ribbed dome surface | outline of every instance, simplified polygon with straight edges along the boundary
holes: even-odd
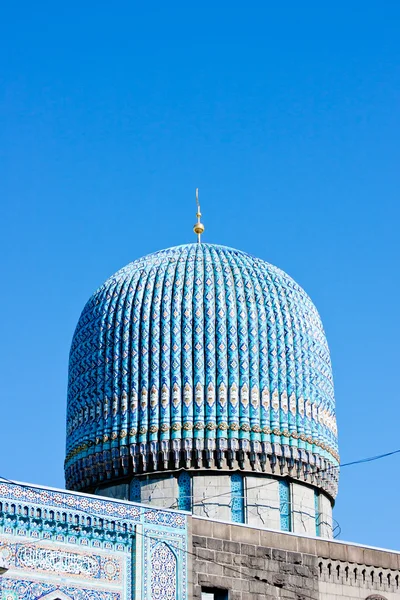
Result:
[[[336,495],[337,468],[326,470],[331,465],[338,466],[336,419],[330,356],[318,312],[305,292],[283,271],[261,260],[230,248],[201,243],[182,246],[161,251],[132,262],[109,279],[89,300],[82,313],[74,335],[70,356],[68,400],[66,478],[68,488],[87,489],[104,480],[116,479],[133,473],[185,467],[232,467],[234,463],[243,469],[273,470],[277,467],[295,477],[307,479],[310,469],[319,472],[314,482]]]

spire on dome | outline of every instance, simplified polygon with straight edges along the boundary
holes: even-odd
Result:
[[[194,231],[197,235],[199,244],[201,241],[201,234],[204,232],[205,228],[203,224],[201,223],[200,219],[202,215],[201,216],[200,205],[198,195],[198,188],[196,188],[196,194],[197,214],[196,212],[197,222],[193,228]]]

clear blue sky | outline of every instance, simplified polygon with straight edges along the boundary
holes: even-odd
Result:
[[[3,5],[0,23],[0,166],[2,291],[1,296],[1,397],[0,474],[9,478],[62,487],[68,352],[75,324],[89,295],[111,274],[130,261],[152,251],[193,240],[192,227],[195,217],[194,188],[199,186],[206,229],[204,240],[240,248],[282,267],[304,287],[318,307],[326,329],[334,367],[341,454],[343,462],[400,448],[399,357],[399,304],[400,72],[399,1],[368,0],[348,2],[178,2],[9,2]],[[400,455],[382,461],[343,469],[335,515],[342,528],[342,539],[399,549],[400,527],[398,512]]]

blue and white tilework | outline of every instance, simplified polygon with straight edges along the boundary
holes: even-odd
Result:
[[[290,487],[288,482],[284,480],[280,480],[279,483],[280,514],[280,523],[282,531],[291,531],[291,516],[290,493]]]
[[[192,511],[192,478],[190,474],[186,472],[182,472],[178,477],[178,508],[181,510]]]
[[[241,523],[245,523],[244,498],[244,477],[240,474],[231,474],[231,500],[232,522]]]
[[[216,245],[200,243],[181,246],[161,251],[132,262],[113,276],[90,298],[81,315],[71,346],[68,389],[66,479],[68,488],[88,490],[102,481],[154,470],[219,466],[227,460],[229,468],[263,468],[268,460],[272,469],[308,481],[310,469],[318,472],[314,483],[336,496],[338,475],[338,452],[334,394],[330,356],[320,317],[309,297],[286,273],[262,260],[236,250]]]
[[[320,494],[318,490],[314,490],[314,503],[315,515],[316,535],[320,536],[321,529],[320,525],[321,521],[320,506]]]
[[[111,501],[85,495],[10,483],[0,483],[0,554],[9,569],[0,579],[0,600],[34,600],[58,593],[57,597],[78,600],[151,600],[157,598],[170,598],[174,600],[187,600],[187,516],[181,512],[156,509],[121,501]]]

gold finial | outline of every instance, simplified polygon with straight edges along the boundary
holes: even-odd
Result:
[[[198,243],[202,242],[201,241],[201,235],[204,231],[205,227],[204,226],[200,221],[201,215],[199,200],[198,195],[198,188],[196,188],[196,194],[197,214],[196,212],[197,222],[193,228],[194,231],[197,235],[198,239]]]

